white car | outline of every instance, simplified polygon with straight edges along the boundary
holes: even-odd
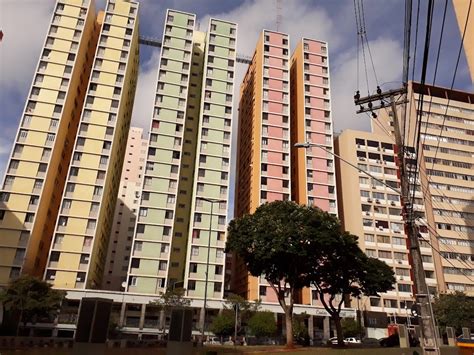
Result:
[[[344,343],[359,344],[362,342],[358,339],[353,337],[349,337],[344,339]]]
[[[221,338],[215,337],[211,337],[207,339],[208,340],[204,342],[204,345],[219,345],[221,344],[220,339]]]

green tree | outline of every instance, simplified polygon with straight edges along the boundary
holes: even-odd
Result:
[[[7,311],[18,312],[19,316],[16,333],[17,335],[22,321],[25,326],[26,322],[33,321],[39,317],[48,317],[55,313],[60,307],[63,300],[67,292],[53,289],[50,284],[35,277],[26,275],[11,282],[8,287],[0,292],[0,300]]]
[[[462,334],[462,327],[474,328],[474,297],[470,297],[462,292],[457,291],[450,294],[440,294],[435,300],[433,304],[433,310],[437,321],[440,326],[445,327],[449,326],[455,328],[457,334]]]
[[[393,270],[384,262],[374,258],[367,257],[359,247],[357,241],[357,237],[346,232],[321,240],[322,255],[315,256],[312,261],[313,267],[311,274],[311,281],[318,293],[320,300],[324,307],[331,316],[336,326],[338,342],[340,346],[344,346],[340,314],[344,301],[349,297],[359,297],[360,295],[375,296],[380,292],[385,292],[392,289],[395,282]]]
[[[307,327],[305,321],[308,317],[307,313],[303,313],[301,314],[295,315],[293,321],[293,336],[296,341],[301,345],[307,346],[308,345],[310,340],[309,336],[309,332]]]
[[[223,305],[224,309],[234,312],[234,322],[237,322],[237,332],[240,333],[242,329],[242,324],[245,324],[254,313],[258,311],[261,306],[261,301],[259,300],[252,302],[246,300],[242,297],[234,294],[230,294],[225,301]]]
[[[309,285],[309,275],[313,268],[309,258],[320,254],[319,240],[340,234],[340,225],[338,219],[314,207],[301,206],[293,202],[285,201],[276,201],[259,206],[254,214],[242,216],[231,221],[228,228],[228,237],[226,249],[236,254],[245,264],[251,275],[264,277],[277,296],[278,301],[284,312],[288,347],[293,347],[293,334],[292,325],[295,291]]]
[[[228,310],[224,310],[223,312],[215,317],[214,318],[211,324],[210,329],[215,335],[221,337],[233,335],[234,331],[235,321],[233,312]]]
[[[341,320],[341,324],[343,336],[344,338],[351,337],[356,337],[360,336],[360,332],[359,327],[357,321],[351,318],[345,318]]]
[[[277,328],[275,317],[273,313],[269,311],[261,311],[253,314],[248,321],[248,326],[251,334],[257,337],[269,337],[275,335]]]
[[[168,288],[164,293],[160,291],[159,298],[149,302],[150,305],[155,306],[160,310],[164,311],[165,317],[171,314],[172,310],[176,309],[189,307],[191,303],[190,299],[185,297],[186,290],[183,288]],[[163,333],[165,333],[166,327],[163,329]]]

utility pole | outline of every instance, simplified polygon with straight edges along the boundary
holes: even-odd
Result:
[[[415,223],[415,218],[411,204],[410,183],[408,176],[408,171],[405,161],[409,150],[404,146],[404,142],[400,128],[401,127],[397,112],[397,105],[407,103],[407,89],[406,86],[400,89],[383,92],[377,86],[377,94],[361,98],[358,91],[354,97],[354,103],[361,106],[357,113],[372,112],[372,117],[377,117],[373,110],[390,106],[393,114],[394,132],[395,142],[398,147],[397,155],[399,160],[401,189],[401,198],[404,214],[405,226],[405,230],[408,240],[407,245],[411,259],[411,263],[414,286],[413,292],[420,307],[420,319],[422,335],[422,346],[424,354],[440,354],[436,333],[434,317],[432,311],[429,292],[425,277],[418,235],[418,229]],[[416,150],[420,147],[412,147]],[[413,181],[414,186],[417,181]],[[388,103],[383,100],[389,100]],[[364,107],[365,103],[368,107]]]

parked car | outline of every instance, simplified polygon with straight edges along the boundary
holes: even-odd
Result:
[[[373,338],[365,338],[361,340],[361,343],[365,345],[372,346],[378,346],[379,344],[379,339]]]
[[[204,345],[220,345],[221,343],[220,339],[217,337],[209,337],[204,343]]]
[[[360,339],[353,337],[349,337],[344,339],[344,343],[356,344],[360,344],[361,343]]]
[[[338,344],[338,340],[337,337],[331,337],[333,338],[329,338],[328,341],[330,344],[336,345]]]
[[[380,339],[380,346],[385,347],[396,347],[400,346],[399,335],[395,333],[396,334],[393,334],[388,337]]]

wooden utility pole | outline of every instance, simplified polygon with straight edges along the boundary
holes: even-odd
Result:
[[[411,154],[404,144],[404,138],[401,133],[401,127],[397,111],[397,105],[407,103],[407,88],[403,87],[402,89],[394,90],[383,92],[377,87],[377,94],[361,98],[358,92],[354,97],[354,103],[360,107],[357,113],[367,112],[390,106],[393,116],[395,142],[398,148],[397,153],[400,171],[401,193],[401,197],[405,226],[405,230],[408,240],[407,246],[409,251],[409,255],[411,259],[411,263],[414,286],[413,292],[416,298],[416,302],[420,308],[420,323],[422,334],[421,344],[423,349],[423,354],[440,354],[436,333],[435,323],[430,300],[429,290],[426,282],[421,253],[420,248],[418,227],[415,222],[415,217],[411,203],[410,184],[407,166],[405,162],[405,158],[414,158],[409,156]],[[421,147],[413,147],[412,152],[415,151]],[[416,181],[412,182],[414,188]],[[388,104],[383,100],[389,100]],[[374,113],[372,117],[377,117]],[[418,166],[412,169],[418,169]]]

